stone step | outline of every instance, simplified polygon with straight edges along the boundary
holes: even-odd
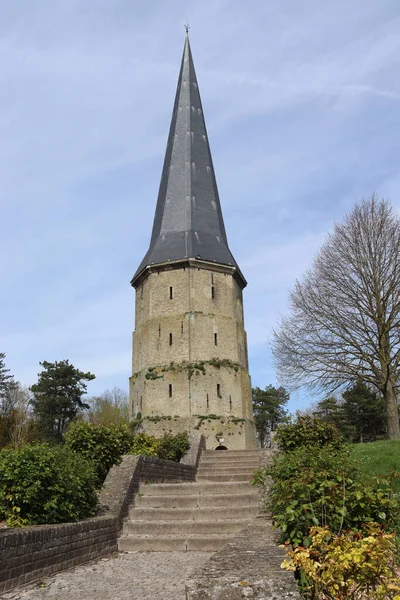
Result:
[[[250,482],[252,478],[252,473],[242,474],[210,474],[203,474],[197,475],[197,481],[202,482],[208,481],[209,482]]]
[[[242,468],[259,468],[260,464],[259,460],[229,460],[220,459],[216,460],[212,459],[208,459],[204,458],[206,459],[201,459],[200,463],[199,468],[205,467],[210,468],[218,467],[219,468],[235,468],[233,467]]]
[[[200,475],[207,474],[222,475],[227,474],[225,475],[244,474],[252,474],[253,470],[249,468],[244,468],[240,466],[236,466],[228,467],[216,465],[215,467],[211,468],[207,466],[203,466],[199,468],[197,474]]]
[[[237,534],[213,534],[203,535],[195,534],[189,535],[182,536],[178,535],[148,536],[143,535],[127,536],[124,535],[118,539],[118,550],[124,552],[150,551],[161,552],[178,551],[182,552],[189,551],[203,551],[214,552],[219,550],[227,543],[233,540]]]
[[[253,489],[249,482],[227,482],[225,481],[220,483],[209,482],[189,483],[176,483],[172,484],[166,483],[162,484],[140,485],[138,496],[161,496],[166,495],[168,496],[175,495],[180,498],[185,495],[232,494],[246,493]]]
[[[202,508],[209,507],[220,507],[225,506],[227,511],[234,507],[259,506],[259,498],[258,491],[254,490],[246,493],[228,494],[199,494],[178,496],[175,494],[169,495],[149,496],[151,495],[136,496],[135,501],[135,506],[141,508],[185,508],[198,507]]]
[[[129,514],[129,518],[134,521],[148,521],[159,520],[163,521],[170,520],[180,520],[207,521],[211,519],[220,520],[250,518],[256,516],[259,511],[258,503],[245,506],[229,506],[229,510],[224,506],[209,508],[196,508],[198,507],[188,508],[132,508]]]
[[[140,535],[156,535],[160,536],[167,535],[174,535],[201,534],[205,535],[212,534],[219,534],[239,532],[249,523],[250,519],[231,519],[229,520],[219,520],[197,521],[192,520],[176,521],[143,521],[131,520],[124,523],[123,534]]]
[[[260,458],[260,452],[257,450],[238,450],[224,451],[206,450],[202,453],[202,457],[217,457],[218,459],[223,457],[224,459],[228,458],[233,458],[244,457],[258,459]]]

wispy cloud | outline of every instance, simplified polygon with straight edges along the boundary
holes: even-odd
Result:
[[[121,0],[113,3],[71,0],[3,1],[0,28],[0,165],[1,243],[0,350],[7,353],[9,366],[18,378],[30,384],[37,374],[39,360],[70,359],[98,376],[89,388],[94,393],[113,385],[128,386],[134,296],[128,282],[147,249],[183,43],[183,21],[189,16],[191,41],[210,136],[229,242],[250,284],[244,295],[253,382],[264,387],[274,379],[268,344],[271,329],[287,303],[287,293],[313,257],[327,231],[357,199],[374,191],[388,195],[399,206],[400,180],[398,174],[400,112],[400,6],[391,0],[359,0],[330,3],[283,0],[277,4],[255,2],[250,8],[238,0],[153,2],[148,5]]]

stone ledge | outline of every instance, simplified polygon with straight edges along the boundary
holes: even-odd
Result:
[[[252,520],[250,524],[229,543],[213,556],[200,571],[196,572],[186,583],[186,600],[241,600],[246,597],[255,600],[282,600],[291,599],[300,600],[300,595],[292,572],[285,571],[279,567],[285,556],[284,549],[276,545],[271,522],[268,518],[261,516]]]

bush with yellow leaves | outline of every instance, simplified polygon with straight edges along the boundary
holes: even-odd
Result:
[[[328,527],[311,527],[310,532],[309,545],[293,548],[287,543],[287,557],[282,564],[283,568],[299,572],[302,590],[306,598],[324,600],[361,600],[365,599],[384,600],[400,600],[400,580],[397,572],[395,534],[385,533],[377,523],[369,523],[365,525],[363,533],[352,531],[333,534]]]

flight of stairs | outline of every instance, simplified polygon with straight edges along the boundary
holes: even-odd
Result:
[[[237,532],[241,531],[259,511],[259,497],[257,488],[250,484],[253,471],[259,467],[259,451],[210,451],[203,452],[195,483],[141,484],[135,500],[135,507],[131,508],[128,519],[124,524],[122,535],[119,540],[119,550],[127,552],[142,551],[216,551],[233,538]]]

